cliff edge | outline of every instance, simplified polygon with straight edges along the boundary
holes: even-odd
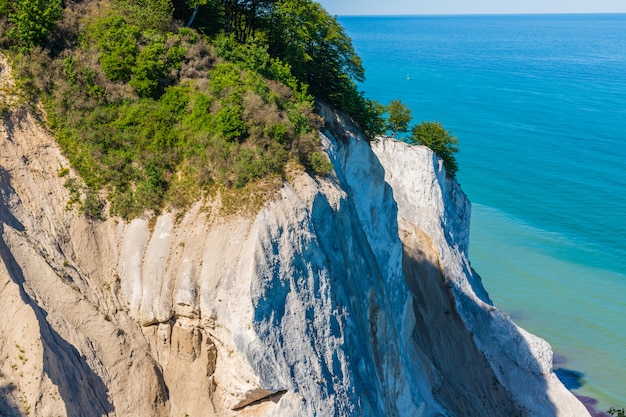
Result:
[[[166,212],[154,218],[90,220],[65,207],[70,197],[58,172],[69,165],[51,137],[31,113],[11,101],[0,124],[0,369],[0,415],[7,416],[310,416],[589,416],[582,405],[562,386],[552,371],[552,351],[546,342],[522,330],[493,306],[468,260],[470,203],[457,184],[447,179],[440,160],[429,150],[382,138],[370,145],[346,119],[327,108],[321,108],[327,127],[320,134],[335,171],[326,178],[314,177],[302,172],[294,175],[255,215],[228,215],[219,210],[219,197],[198,202],[183,213]],[[0,60],[0,76],[10,82],[6,62]],[[0,97],[8,104],[9,89],[3,88]]]

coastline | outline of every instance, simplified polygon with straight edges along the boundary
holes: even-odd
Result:
[[[546,339],[559,355],[553,367],[569,369],[584,374],[582,378],[583,385],[574,389],[574,395],[596,399],[600,410],[624,406],[623,393],[619,391],[624,381],[616,370],[626,366],[626,361],[622,354],[620,340],[614,338],[609,342],[607,338],[612,336],[611,329],[619,323],[621,316],[614,313],[620,309],[620,282],[607,286],[598,284],[622,279],[611,272],[574,263],[545,253],[544,248],[546,244],[558,245],[561,241],[559,235],[552,235],[524,224],[500,211],[480,204],[473,204],[470,255],[472,266],[481,274],[484,284],[496,306],[511,315],[520,326]],[[597,343],[590,344],[590,339]]]

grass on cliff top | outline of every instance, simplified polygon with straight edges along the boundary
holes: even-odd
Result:
[[[101,219],[105,205],[102,196],[108,200],[111,214],[131,219],[148,211],[157,212],[166,207],[183,208],[212,189],[237,190],[223,193],[225,205],[242,204],[258,205],[259,195],[246,186],[268,178],[284,178],[286,165],[290,160],[317,174],[327,174],[333,169],[321,148],[317,131],[322,121],[313,111],[313,101],[305,86],[292,77],[289,66],[276,59],[270,59],[266,50],[234,44],[227,35],[218,36],[214,42],[225,53],[241,48],[238,62],[225,61],[207,39],[194,30],[180,26],[164,13],[160,23],[130,18],[143,12],[124,2],[92,1],[83,4],[68,2],[44,48],[32,45],[13,49],[13,61],[20,87],[43,101],[49,123],[65,155],[84,181],[84,189],[75,182],[67,184],[84,214]],[[0,43],[11,47],[11,32],[18,24],[0,14]],[[264,182],[276,188],[277,181]],[[249,200],[241,196],[248,192]]]

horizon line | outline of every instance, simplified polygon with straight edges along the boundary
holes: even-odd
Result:
[[[570,15],[574,16],[577,15],[581,16],[586,15],[626,15],[626,11],[621,11],[619,12],[509,12],[505,13],[499,12],[478,12],[456,13],[394,13],[378,14],[374,13],[368,14],[335,14],[332,16],[343,17],[414,17],[457,16],[547,16]]]

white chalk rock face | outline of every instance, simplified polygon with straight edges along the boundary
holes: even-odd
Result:
[[[165,213],[154,219],[89,221],[64,208],[69,196],[56,172],[67,163],[52,140],[27,112],[10,111],[0,127],[0,305],[3,319],[0,325],[0,414],[7,416],[246,416],[474,416],[581,417],[589,414],[552,374],[552,353],[548,344],[520,329],[493,306],[468,260],[470,204],[456,183],[447,179],[440,161],[428,150],[384,138],[369,144],[350,124],[328,109],[322,109],[328,128],[320,135],[335,169],[324,179],[300,172],[254,215],[221,215],[215,204],[201,201],[184,213]]]
[[[423,348],[433,356],[435,362],[445,363],[438,372],[451,372],[443,377],[447,384],[457,385],[446,406],[454,409],[453,397],[466,399],[455,404],[457,408],[465,402],[486,405],[485,409],[476,408],[471,412],[455,409],[454,415],[517,415],[519,408],[521,415],[540,416],[587,416],[588,412],[563,386],[552,371],[552,350],[548,343],[516,326],[509,317],[493,307],[479,277],[472,271],[468,258],[470,204],[457,183],[446,177],[441,160],[426,147],[413,147],[398,141],[382,139],[371,145],[384,168],[386,181],[393,189],[398,208],[398,222],[406,258],[419,260],[404,271],[407,282],[418,302],[428,304],[415,308],[422,311],[418,316],[428,316],[439,324],[431,322],[420,331],[430,335],[447,327],[444,317],[432,317],[433,311],[437,311],[436,295],[432,293],[433,285],[444,286],[450,309],[443,312],[445,317],[458,319],[455,343],[450,339],[439,342],[436,337],[429,339],[423,336],[419,338],[428,341]],[[432,263],[438,270],[441,283],[425,282],[426,274],[415,274],[415,283],[411,283],[412,268],[424,268],[420,253],[428,251],[427,245],[436,255]],[[471,369],[472,376],[464,375],[463,369]],[[502,402],[492,401],[500,397]],[[485,392],[491,393],[481,398]]]

